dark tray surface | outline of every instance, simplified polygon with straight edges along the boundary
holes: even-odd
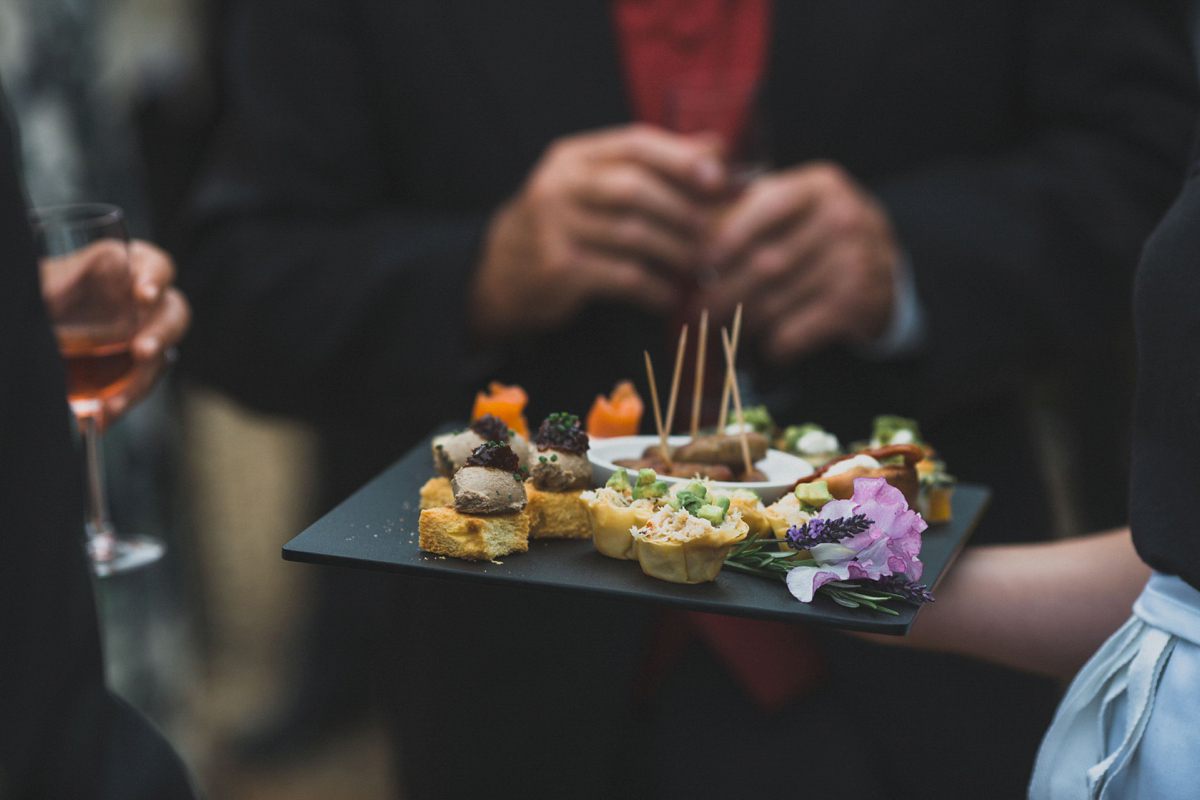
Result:
[[[589,541],[531,540],[529,552],[503,557],[496,562],[473,562],[428,554],[418,549],[419,488],[433,475],[429,440],[431,436],[282,548],[285,560],[388,571],[408,576],[485,582],[518,587],[589,594],[688,610],[818,625],[898,635],[907,633],[919,609],[906,603],[893,603],[899,617],[864,609],[845,609],[820,594],[810,605],[794,600],[782,582],[724,569],[715,582],[697,585],[673,584],[645,576],[636,562],[611,559],[597,553]],[[925,566],[922,582],[935,588],[937,579],[960,550],[986,507],[991,492],[983,486],[959,483],[953,498],[953,520],[948,524],[930,527],[924,534],[921,559]]]

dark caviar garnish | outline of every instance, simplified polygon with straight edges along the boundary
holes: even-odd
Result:
[[[492,441],[501,443],[508,442],[510,438],[510,429],[504,421],[491,414],[486,414],[472,423],[470,429],[486,441]]]
[[[463,466],[474,467],[483,467],[503,470],[509,472],[516,472],[519,467],[519,458],[507,444],[498,443],[494,441],[490,441],[478,446],[466,460]]]
[[[534,438],[539,451],[552,448],[557,450],[582,456],[588,451],[588,438],[580,423],[578,416],[567,413],[552,413],[543,421]]]

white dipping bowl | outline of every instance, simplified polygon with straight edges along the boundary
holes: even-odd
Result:
[[[740,488],[753,490],[760,496],[764,504],[768,505],[781,497],[800,479],[813,473],[814,467],[803,459],[771,448],[763,459],[754,465],[768,477],[767,481],[745,482],[712,482],[717,487],[732,489]],[[648,446],[659,444],[659,436],[639,435],[610,438],[594,438],[590,440],[588,455],[593,468],[593,482],[596,487],[603,486],[611,475],[620,467],[612,462],[616,459],[640,458]],[[669,445],[678,446],[690,440],[689,436],[672,436],[668,438]],[[669,483],[687,482],[693,479],[659,475],[661,479]],[[631,478],[636,477],[636,472],[631,472]]]

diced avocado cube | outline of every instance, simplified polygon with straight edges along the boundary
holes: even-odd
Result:
[[[657,480],[653,482],[645,485],[639,484],[633,487],[633,499],[652,499],[661,497],[666,495],[668,491],[668,486],[666,482],[661,480]]]
[[[637,484],[642,485],[648,485],[654,482],[657,478],[656,472],[652,469],[648,468],[643,468],[638,470]]]
[[[717,505],[711,504],[703,504],[693,513],[696,517],[707,520],[715,526],[723,522],[726,513],[725,509]]]
[[[728,511],[730,504],[730,498],[727,496],[718,496],[713,500],[713,505],[721,507],[724,511]]]
[[[807,483],[800,483],[793,492],[800,503],[818,509],[834,499],[829,491],[827,481],[814,481]]]
[[[630,485],[628,473],[626,469],[622,467],[617,469],[609,478],[606,483],[606,487],[619,491],[623,491],[631,488]]]

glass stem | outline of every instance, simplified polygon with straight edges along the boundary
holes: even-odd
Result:
[[[84,444],[89,498],[88,507],[88,517],[93,536],[111,536],[106,498],[97,419],[96,415],[90,414],[84,417]]]

